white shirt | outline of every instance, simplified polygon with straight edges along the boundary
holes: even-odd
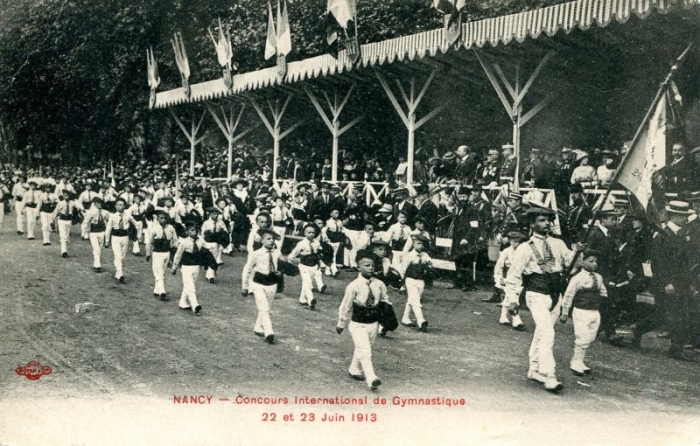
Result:
[[[418,253],[416,250],[412,250],[403,257],[401,264],[398,271],[404,278],[406,271],[411,264],[417,264],[421,263],[431,265],[431,257],[425,252]]]
[[[360,273],[356,279],[347,285],[344,296],[339,309],[337,326],[343,328],[346,326],[351,317],[353,306],[355,304],[362,306],[366,306],[370,288],[374,297],[375,306],[381,301],[389,303],[386,286],[382,281],[375,278],[366,279]]]
[[[278,271],[278,261],[280,257],[280,252],[275,248],[269,251],[264,246],[249,255],[248,260],[243,269],[242,276],[242,290],[248,290],[249,288],[250,281],[256,271],[266,275],[270,273],[269,262],[269,253],[272,252],[273,263],[276,271]]]

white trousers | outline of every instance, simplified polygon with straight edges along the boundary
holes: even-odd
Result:
[[[200,267],[197,265],[181,265],[181,271],[183,288],[179,303],[179,308],[185,308],[190,307],[194,313],[196,307],[199,305],[196,294],[196,281],[198,277]]]
[[[395,250],[393,251],[392,252],[392,260],[391,264],[394,269],[399,270],[403,259],[404,251]]]
[[[52,218],[53,213],[40,212],[40,217],[42,233],[43,243],[50,243],[50,239]]]
[[[111,236],[111,243],[112,249],[114,256],[115,278],[120,279],[123,275],[123,261],[126,256],[127,248],[129,240],[127,236]]]
[[[140,252],[140,244],[143,240],[143,224],[141,221],[137,221],[135,225],[135,227],[137,231],[137,240],[133,242],[132,253],[135,254],[139,254]]]
[[[280,236],[280,243],[282,243],[286,234],[286,226],[274,226],[273,224],[272,229],[272,230]]]
[[[352,338],[354,345],[354,350],[353,355],[349,369],[349,373],[353,375],[359,375],[363,374],[369,386],[377,377],[375,373],[372,361],[372,345],[376,339],[378,328],[378,322],[370,323],[361,323],[350,321],[348,326],[348,330]]]
[[[68,250],[68,246],[72,224],[72,221],[66,220],[58,219],[57,223],[59,236],[60,247],[61,253],[66,253]]]
[[[219,264],[221,261],[221,248],[219,244],[206,242],[203,245],[203,247],[209,250]],[[205,276],[207,280],[211,279],[216,277],[216,272],[211,268],[207,268]]]
[[[155,281],[154,294],[166,294],[164,282],[165,278],[165,274],[170,254],[169,252],[155,252],[155,250],[152,254],[152,269]]]
[[[555,336],[554,326],[560,314],[561,302],[558,302],[552,311],[550,311],[552,301],[549,295],[528,291],[526,293],[526,302],[535,323],[535,329],[529,353],[530,370],[535,371],[547,376],[554,376],[556,371],[556,365],[553,353],[553,348]]]
[[[317,289],[319,290],[323,287],[322,274],[318,266],[308,266],[301,264],[298,265],[302,282],[301,290],[299,300],[300,303],[310,303],[314,297],[313,294],[313,288],[314,280],[316,281]]]
[[[334,275],[338,273],[338,269],[336,259],[337,255],[340,245],[340,243],[330,243],[329,241],[329,245],[333,248],[333,255],[332,262],[329,269],[328,267],[326,270],[326,274],[330,276],[330,275]],[[328,271],[330,268],[330,274]]]
[[[25,206],[24,202],[15,202],[15,208],[14,210],[16,214],[16,230],[20,232],[24,232],[25,228]]]
[[[581,371],[588,368],[584,362],[586,350],[595,339],[600,325],[600,314],[598,310],[589,310],[574,308],[572,316],[574,328],[575,340],[574,352],[571,362],[571,368]]]
[[[357,266],[355,259],[358,250],[357,247],[359,238],[362,232],[354,230],[346,230],[346,234],[350,240],[352,245],[352,249],[345,249],[344,254],[344,265],[356,268]]]
[[[93,259],[93,268],[101,268],[101,250],[104,243],[105,233],[103,232],[96,233],[90,232],[89,235],[89,239],[92,247]]]
[[[251,281],[250,289],[249,291],[253,293],[257,310],[257,318],[254,327],[254,331],[259,332],[263,332],[267,336],[274,334],[270,316],[270,312],[277,290],[277,285],[273,285],[265,286]]]
[[[27,221],[27,238],[35,238],[35,229],[38,216],[38,208],[25,207],[25,213]]]
[[[425,320],[422,311],[421,298],[424,291],[425,285],[424,281],[411,278],[405,278],[405,284],[407,296],[407,301],[403,315],[402,322],[407,323],[411,323],[411,313],[413,313],[419,327]]]

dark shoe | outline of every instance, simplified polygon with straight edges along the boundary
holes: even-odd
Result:
[[[187,310],[191,311],[192,308],[189,306],[185,307],[177,307],[182,310]]]
[[[68,258],[68,253],[64,252],[63,254],[62,252],[62,258]]]
[[[224,266],[224,263],[222,262],[218,263],[217,264],[218,268],[220,268]]]
[[[264,333],[262,332],[254,331],[254,334],[259,337],[265,337]]]
[[[265,337],[265,341],[269,344],[273,344],[274,342],[274,338],[275,338],[273,334],[271,334]]]
[[[423,321],[420,326],[420,331],[425,332],[427,331],[428,321]]]
[[[19,231],[17,231],[17,235],[23,235],[24,233],[25,232]]]
[[[314,297],[309,304],[309,308],[313,310],[315,308],[317,301]]]
[[[520,324],[516,326],[513,326],[513,329],[517,331],[524,332],[526,331],[526,327],[525,324]]]
[[[586,375],[586,371],[577,370],[572,368],[570,369],[574,375],[578,377],[582,377]]]
[[[376,378],[376,379],[372,381],[370,388],[372,391],[376,391],[381,384],[381,383],[380,379]]]
[[[141,257],[143,255],[139,252],[135,253],[132,254],[137,257]]]
[[[119,283],[124,283],[125,281],[125,277],[123,276],[121,276],[118,280]]]
[[[194,310],[194,311],[195,314],[199,314],[201,312],[202,308],[202,306],[201,305],[197,305]]]
[[[413,322],[409,323],[404,323],[402,320],[401,324],[407,327],[417,327],[417,324]]]
[[[214,278],[211,278],[207,279],[210,284],[216,284],[216,279]]]
[[[365,380],[365,376],[363,375],[356,375],[349,373],[348,373],[351,378],[358,381],[363,381]]]
[[[500,325],[505,326],[510,326],[513,324],[509,321],[502,321],[504,322],[499,322]]]
[[[31,240],[35,240],[35,237],[29,237],[26,239]]]
[[[43,246],[50,246],[51,244],[50,242],[46,242],[41,245]]]
[[[327,289],[327,285],[324,284],[319,291],[321,294],[325,294],[325,293]]]
[[[168,301],[170,300],[165,293],[161,293],[163,294],[159,294],[161,295],[159,296],[161,301]]]
[[[381,328],[380,328],[378,333],[380,337],[386,337],[387,333],[384,327],[383,327]]]
[[[615,336],[608,337],[608,341],[611,345],[616,346],[621,346],[623,342],[624,338],[623,337],[618,335],[613,335]]]
[[[298,303],[302,306],[308,306],[308,303],[306,302],[300,302]]]
[[[97,273],[101,273],[102,272],[102,268],[100,267],[93,267],[93,271]]]

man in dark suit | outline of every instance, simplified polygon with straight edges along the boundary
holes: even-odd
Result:
[[[600,307],[601,322],[599,330],[605,332],[607,341],[614,345],[620,345],[623,337],[616,335],[616,327],[619,316],[619,308],[616,302],[618,298],[616,291],[618,263],[618,252],[616,240],[611,234],[618,222],[618,213],[611,207],[607,209],[602,209],[599,213],[599,220],[592,229],[586,242],[589,248],[598,252],[598,267],[597,272],[603,277],[608,293],[608,298],[602,300]]]
[[[428,191],[421,191],[416,197],[414,201],[415,205],[418,210],[417,216],[422,217],[425,221],[427,230],[433,235],[435,235],[435,230],[439,216],[439,208],[431,199],[432,196],[438,193],[439,189],[440,188]]]
[[[333,204],[333,198],[330,193],[330,183],[322,182],[319,187],[320,187],[320,193],[313,200],[310,209],[310,215],[317,216],[321,216],[324,220],[324,221],[330,218],[331,207]]]
[[[693,302],[693,282],[694,278],[691,272],[695,252],[691,249],[690,238],[685,227],[689,216],[692,212],[688,203],[681,201],[670,201],[666,207],[666,211],[669,219],[664,225],[663,230],[655,234],[652,247],[652,270],[660,288],[659,299],[662,310],[668,318],[667,322],[670,329],[671,346],[667,353],[673,358],[683,360],[693,360],[682,348],[691,338],[691,323],[689,315]]]
[[[569,245],[578,241],[584,230],[587,226],[592,216],[592,212],[585,200],[583,196],[583,188],[579,183],[575,183],[569,186],[569,196],[570,204],[563,206],[566,210],[566,216],[565,229],[563,232],[563,239]]]
[[[455,217],[451,251],[456,266],[455,288],[460,288],[464,291],[470,291],[475,289],[475,262],[478,269],[486,251],[486,235],[484,229],[484,224],[490,217],[490,206],[480,198],[481,188],[470,188],[469,195],[458,195],[459,202]]]
[[[690,190],[697,180],[698,171],[698,167],[692,158],[686,156],[686,147],[681,143],[675,143],[672,148],[672,163],[660,169],[654,176],[656,185],[662,187],[665,193],[677,193]]]
[[[476,154],[472,153],[471,149],[468,145],[463,145],[458,147],[456,151],[457,163],[455,171],[455,178],[465,184],[471,184],[475,179],[479,163]]]

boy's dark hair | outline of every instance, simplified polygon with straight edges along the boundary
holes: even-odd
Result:
[[[600,254],[600,252],[596,250],[591,249],[587,249],[583,252],[582,256],[582,260],[584,260],[590,257],[598,257]]]
[[[367,249],[363,249],[358,251],[356,255],[355,262],[358,263],[362,260],[366,259],[370,259],[374,262],[376,262],[377,257],[374,253]]]

